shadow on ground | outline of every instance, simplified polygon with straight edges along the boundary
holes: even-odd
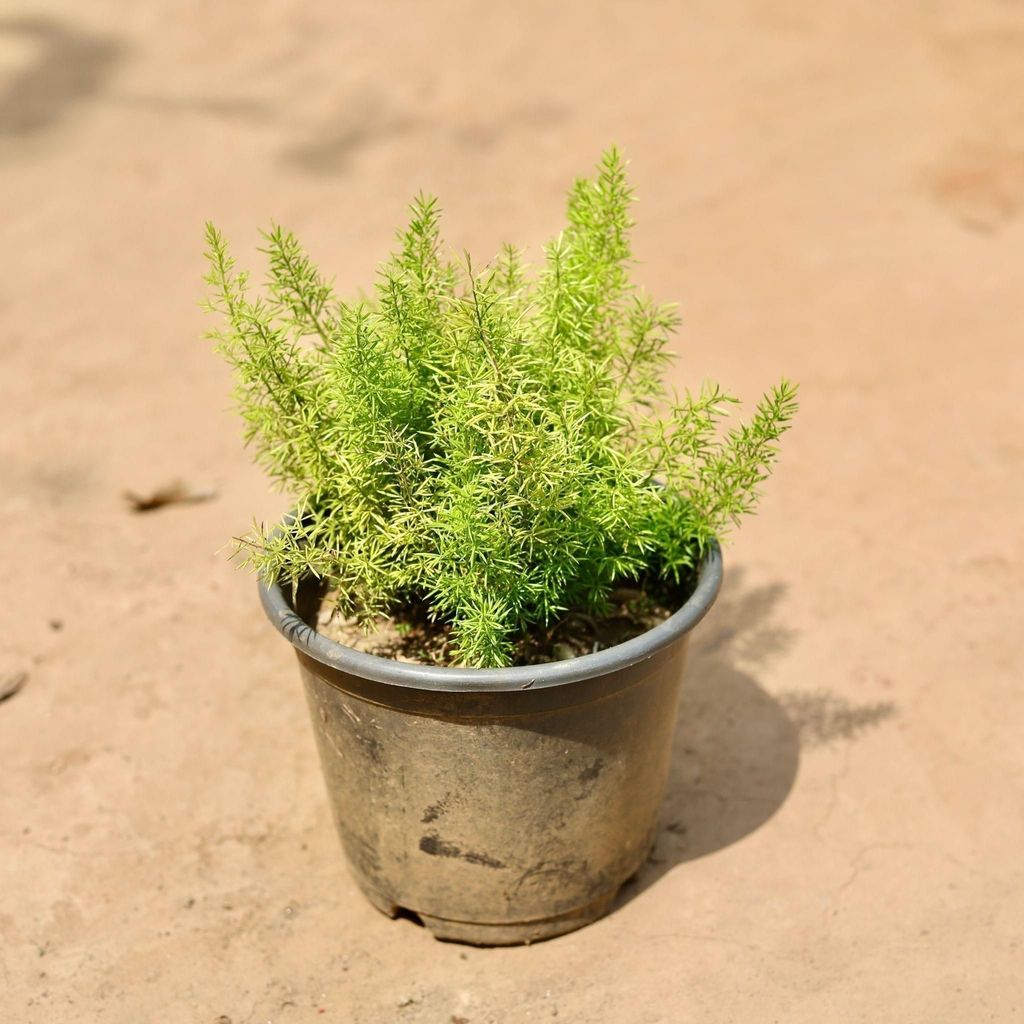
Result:
[[[0,135],[24,139],[59,127],[75,108],[97,95],[104,89],[114,68],[123,55],[123,45],[108,37],[89,34],[50,18],[24,16],[0,18],[0,36],[28,41],[33,47],[31,58],[0,87]]]
[[[416,129],[416,121],[407,114],[393,108],[383,93],[367,89],[352,97],[349,103],[321,124],[306,138],[287,147],[282,155],[285,162],[307,173],[318,175],[340,174],[348,170],[350,162],[361,151],[369,146],[408,134]]]
[[[439,118],[421,110],[403,107],[385,92],[365,86],[352,94],[327,118],[305,127],[300,138],[282,150],[281,156],[285,164],[306,173],[320,176],[346,173],[354,160],[366,150],[399,137],[419,134],[436,146],[438,140],[475,153],[490,150],[510,136],[534,140],[557,129],[568,116],[564,108],[552,103],[514,105],[487,119],[465,115]]]
[[[794,785],[802,751],[841,740],[852,741],[896,712],[892,703],[856,705],[826,690],[790,691],[774,697],[758,684],[756,672],[792,644],[794,632],[772,624],[774,609],[785,590],[780,584],[746,589],[742,571],[732,571],[713,614],[695,636],[686,671],[670,771],[657,841],[647,863],[621,892],[620,906],[646,889],[676,865],[722,850],[758,829],[780,809]]]

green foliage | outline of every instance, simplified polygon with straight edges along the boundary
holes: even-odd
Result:
[[[605,154],[593,179],[579,179],[570,191],[567,229],[546,247],[544,264],[533,278],[512,246],[482,269],[448,260],[440,248],[438,207],[434,198],[417,197],[396,251],[382,267],[372,300],[340,301],[289,233],[276,228],[264,236],[270,271],[265,296],[254,297],[214,226],[206,228],[213,308],[228,324],[213,337],[238,374],[238,402],[256,458],[295,501],[295,520],[277,534],[257,525],[244,543],[248,563],[263,574],[294,584],[309,573],[326,580],[337,594],[341,612],[369,621],[410,601],[425,601],[433,616],[451,624],[457,659],[466,665],[507,665],[517,637],[573,608],[600,613],[616,583],[654,573],[679,582],[695,569],[711,542],[753,507],[796,406],[794,386],[784,380],[763,399],[749,423],[725,431],[721,422],[735,401],[715,386],[677,399],[662,384],[677,314],[645,297],[630,281],[631,194],[622,158],[614,148]]]

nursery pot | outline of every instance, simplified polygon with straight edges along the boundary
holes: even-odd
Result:
[[[688,636],[715,600],[722,578],[721,553],[715,545],[702,563],[693,595],[670,618],[638,637],[596,653],[554,663],[496,669],[451,668],[402,663],[358,651],[328,639],[311,627],[277,584],[260,584],[261,599],[269,618],[296,649],[333,814],[353,876],[369,900],[388,916],[417,916],[437,938],[486,945],[518,944],[556,936],[594,921],[610,909],[620,887],[640,868],[651,848],[667,775]]]

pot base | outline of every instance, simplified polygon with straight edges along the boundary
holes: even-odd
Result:
[[[413,908],[399,906],[381,894],[364,886],[359,887],[373,906],[389,918],[407,916],[419,921],[440,941],[457,942],[477,946],[506,946],[528,944],[556,937],[583,927],[606,915],[614,903],[618,890],[584,907],[575,909],[551,918],[522,922],[486,923],[451,920],[420,913]]]

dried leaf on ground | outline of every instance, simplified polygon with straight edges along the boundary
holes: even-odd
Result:
[[[147,494],[141,495],[125,490],[124,496],[132,512],[143,513],[159,509],[169,505],[197,503],[211,500],[217,497],[217,492],[211,489],[201,490],[193,490],[181,481],[174,481]]]
[[[5,701],[15,695],[24,687],[28,680],[28,673],[23,671],[7,675],[0,676],[0,702]]]

